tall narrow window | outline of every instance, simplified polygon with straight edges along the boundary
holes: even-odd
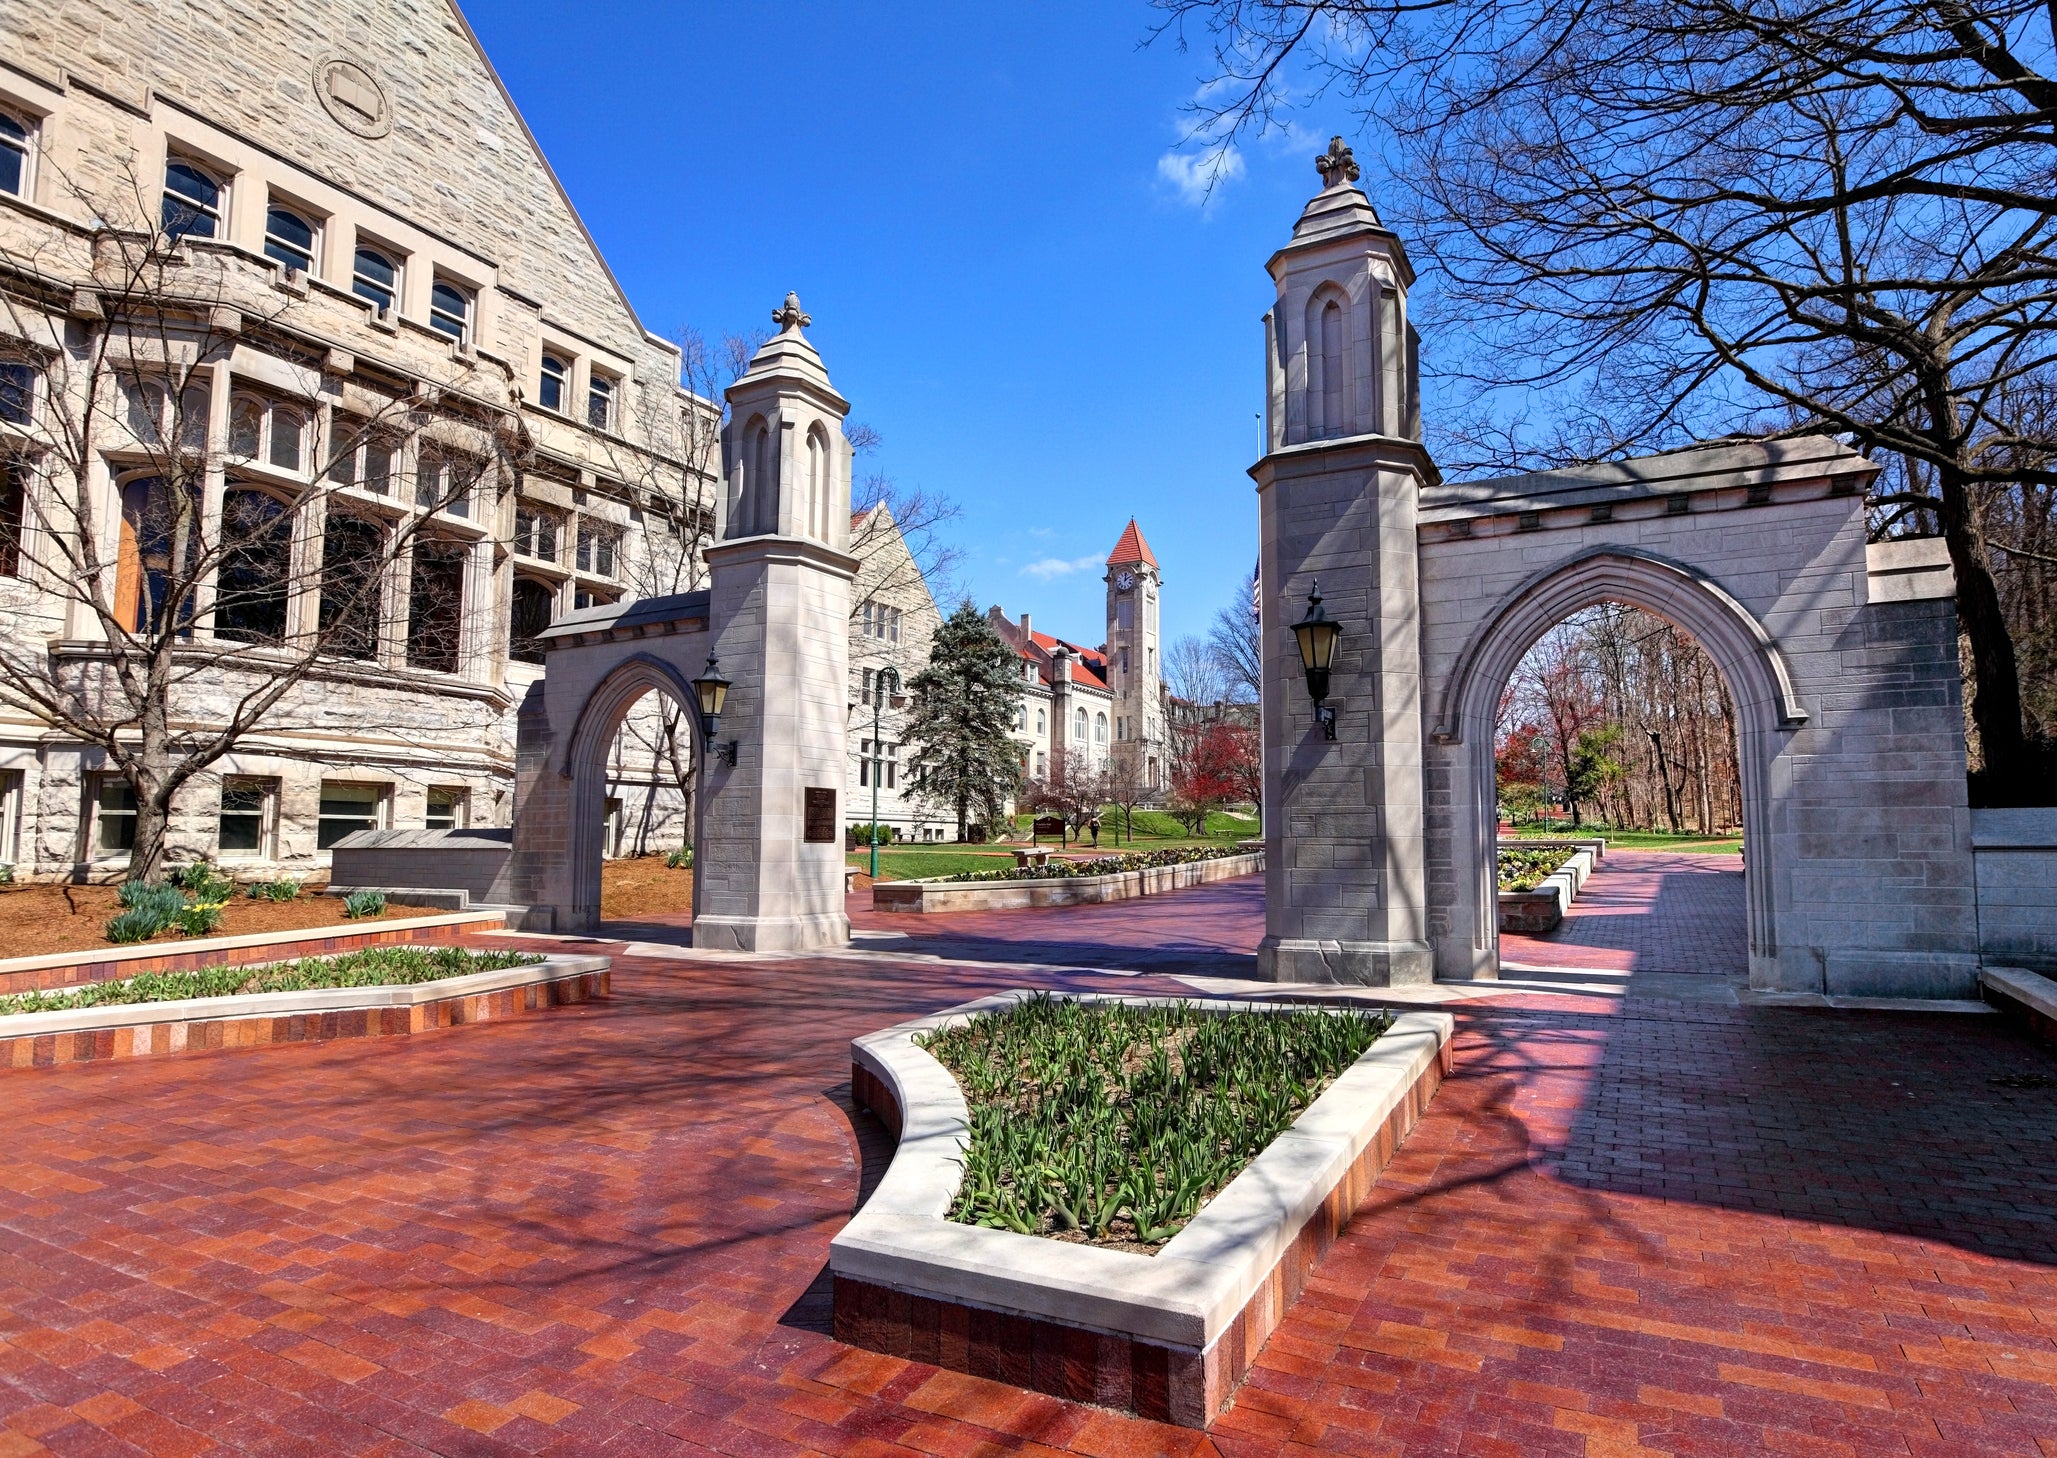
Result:
[[[377,525],[365,519],[330,513],[324,526],[319,615],[320,651],[340,657],[365,660],[377,657],[384,572],[383,532]]]
[[[99,854],[115,854],[128,852],[134,848],[137,820],[137,803],[133,789],[124,779],[114,775],[102,775],[94,785],[94,851]]]
[[[274,406],[269,413],[269,426],[270,436],[267,457],[273,467],[298,473],[302,468],[303,446],[306,424],[301,415],[290,409]]]
[[[559,357],[546,353],[542,357],[538,397],[539,403],[543,408],[560,413],[564,407],[569,368],[566,362]]]
[[[513,546],[515,554],[553,563],[557,561],[559,529],[557,518],[549,513],[523,508],[516,510]]]
[[[359,481],[365,490],[381,495],[390,494],[394,447],[389,439],[374,438],[366,441],[363,450],[364,467]]]
[[[406,661],[412,666],[447,673],[456,673],[461,665],[465,600],[464,581],[467,551],[461,544],[432,540],[418,542],[413,550],[407,631]]]
[[[361,246],[354,253],[352,289],[356,295],[373,303],[381,313],[391,312],[395,304],[398,292],[399,269],[397,263],[382,250]]]
[[[589,380],[587,420],[592,427],[605,431],[614,429],[615,391],[615,380],[594,371]]]
[[[611,531],[596,527],[580,526],[577,537],[576,564],[579,571],[612,577],[616,569],[616,535]]]
[[[0,456],[0,577],[21,577],[21,551],[27,504],[28,466],[19,456]],[[5,847],[0,845],[0,854],[5,854]]]
[[[274,204],[267,209],[265,238],[263,248],[265,255],[284,265],[289,271],[308,273],[313,272],[316,235],[314,225],[294,209]]]
[[[1322,310],[1320,334],[1321,368],[1321,434],[1327,438],[1346,434],[1345,407],[1344,315],[1339,303],[1331,299]]]
[[[1087,743],[1089,728],[1087,711],[1082,708],[1075,712],[1073,724],[1073,736],[1081,746]]]
[[[466,339],[469,331],[472,301],[468,293],[457,286],[439,278],[434,283],[431,290],[429,323],[432,328],[461,343]]]
[[[756,534],[775,529],[777,510],[776,464],[770,430],[761,420],[754,423],[747,439],[747,486],[745,494],[747,520],[741,534]]]
[[[544,663],[545,655],[540,635],[550,627],[555,593],[549,584],[528,577],[517,577],[514,582],[510,622],[509,656],[517,661],[535,664]]]
[[[38,372],[33,365],[20,361],[0,361],[0,421],[20,425],[29,425],[34,418]]]
[[[223,495],[221,532],[222,552],[218,570],[214,636],[249,643],[278,644],[285,639],[290,578],[293,512],[268,492],[233,488]]]
[[[829,452],[826,434],[817,426],[808,433],[808,486],[806,531],[818,540],[826,541],[828,534]]]
[[[239,394],[232,399],[230,413],[229,450],[231,454],[248,459],[256,459],[261,451],[264,410],[264,403],[256,397]]]
[[[194,237],[213,238],[219,235],[222,223],[222,188],[216,180],[196,164],[174,158],[167,163],[162,208],[162,228],[172,238]]]
[[[163,386],[154,380],[126,377],[122,383],[124,417],[130,434],[138,443],[149,446],[162,445],[164,441],[164,421],[167,399]]]
[[[225,777],[222,784],[218,822],[218,852],[225,858],[270,858],[272,835],[278,780],[240,777]]]
[[[182,637],[190,628],[195,570],[200,553],[198,483],[190,483],[183,500],[158,477],[146,477],[128,481],[122,488],[123,509],[118,547],[115,616],[132,631],[159,632],[175,622]]]
[[[31,127],[19,117],[8,112],[0,112],[0,192],[18,196],[25,196],[28,180],[28,156],[31,138]]]

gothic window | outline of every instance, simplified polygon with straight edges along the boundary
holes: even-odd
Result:
[[[395,258],[379,248],[360,245],[355,251],[353,261],[352,292],[375,306],[381,315],[389,313],[395,305],[399,291],[399,265]]]
[[[746,533],[754,534],[767,529],[766,524],[776,522],[776,464],[770,431],[761,419],[753,422],[746,438],[746,480],[745,495],[747,518]]]
[[[461,664],[465,602],[464,579],[467,552],[460,543],[429,539],[418,542],[413,549],[405,655],[410,666],[448,673],[457,673]]]
[[[558,412],[562,411],[568,386],[569,366],[566,361],[552,354],[545,353],[542,358],[539,384],[538,401],[543,408]]]
[[[808,489],[806,530],[818,540],[826,541],[828,536],[829,448],[826,434],[818,423],[809,430],[807,441],[808,464],[807,469]]]
[[[0,192],[25,197],[28,186],[29,158],[34,127],[18,114],[0,111]]]
[[[437,278],[431,287],[429,324],[431,328],[461,343],[467,339],[471,323],[472,298],[466,290],[442,278]]]
[[[363,660],[377,657],[384,564],[384,535],[379,525],[362,518],[332,512],[325,521],[320,588],[319,625],[321,651],[340,657]]]
[[[187,237],[215,238],[222,229],[225,199],[223,185],[207,170],[190,161],[174,158],[167,162],[162,208],[162,227],[167,236],[176,239]]]
[[[1323,434],[1331,436],[1344,434],[1344,394],[1345,372],[1343,353],[1343,313],[1339,303],[1332,300],[1323,307],[1321,322],[1322,400]]]
[[[293,510],[270,492],[234,486],[223,495],[221,531],[222,551],[217,577],[214,629],[215,637],[248,643],[279,644],[286,636],[291,561]]]
[[[544,663],[545,653],[539,637],[550,626],[555,592],[550,584],[533,578],[517,577],[513,585],[509,655],[517,661],[535,664]]]
[[[284,265],[290,272],[311,273],[314,267],[317,231],[313,223],[295,209],[274,203],[267,210],[263,250],[265,255]]]

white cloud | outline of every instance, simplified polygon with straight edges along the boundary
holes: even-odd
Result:
[[[1101,559],[1096,555],[1090,555],[1070,560],[1054,558],[1046,558],[1026,564],[1020,570],[1020,574],[1047,580],[1089,570],[1101,565]]]
[[[1245,175],[1246,165],[1240,152],[1232,146],[1212,147],[1198,155],[1171,151],[1159,156],[1157,168],[1160,179],[1171,185],[1182,201],[1192,206],[1205,208],[1215,191]]]

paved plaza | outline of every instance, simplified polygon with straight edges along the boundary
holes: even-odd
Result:
[[[1062,1451],[1086,1454],[2057,1454],[2057,1057],[1995,1016],[1764,1007],[1734,999],[1742,882],[1729,859],[1613,854],[1559,934],[1507,945],[1520,990],[1456,1002],[1459,1066],[1210,1435],[1171,1429],[840,1345],[827,1337],[826,1247],[891,1146],[848,1096],[850,1036],[1002,987],[1040,985],[1180,992],[1236,983],[1263,929],[1255,877],[1130,905],[915,921],[857,913],[858,951],[793,959],[691,956],[665,924],[607,928],[625,946],[607,1002],[412,1038],[69,1066],[0,1076],[8,1136],[0,1189],[0,1455],[142,1453],[965,1454]],[[1544,991],[1551,967],[1609,991]]]

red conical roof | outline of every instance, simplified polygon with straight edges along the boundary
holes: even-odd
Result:
[[[1109,566],[1132,562],[1143,562],[1155,568],[1159,565],[1139,530],[1135,519],[1131,517],[1126,528],[1107,560]]]

